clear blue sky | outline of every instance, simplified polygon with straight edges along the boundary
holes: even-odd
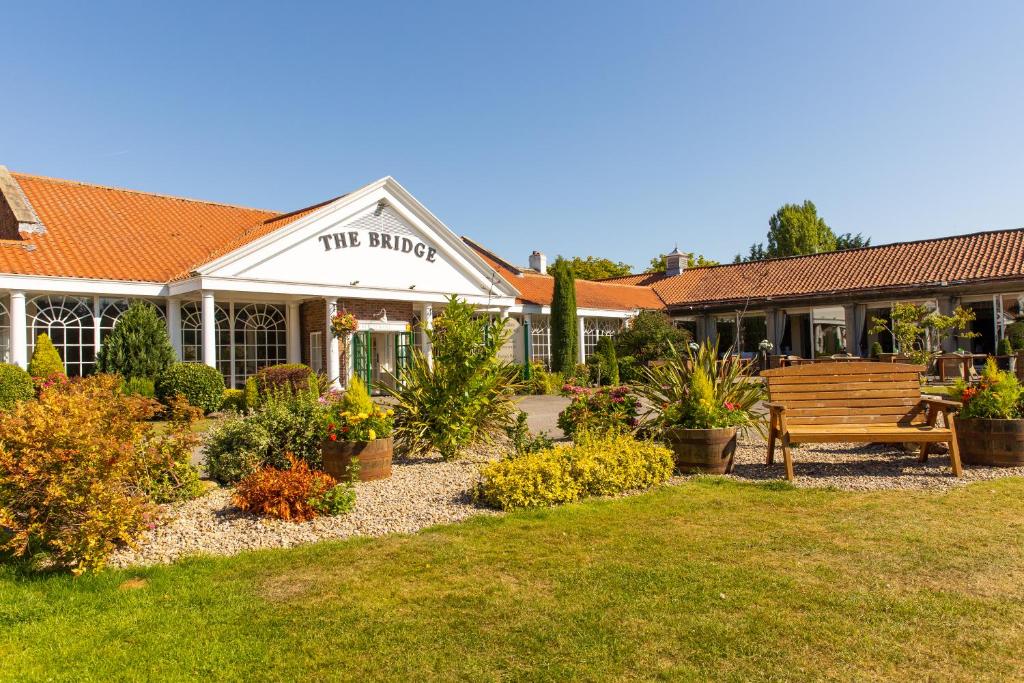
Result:
[[[580,3],[543,2],[178,3],[12,3],[5,7],[4,105],[0,110],[0,162],[16,170],[283,210],[307,205],[392,174],[458,233],[472,236],[518,263],[534,248],[553,254],[607,256],[639,266],[674,244],[724,261],[765,235],[768,218],[780,204],[811,198],[836,232],[864,232],[877,243],[1024,225],[1024,2]]]

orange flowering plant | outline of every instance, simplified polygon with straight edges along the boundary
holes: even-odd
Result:
[[[294,522],[308,521],[323,513],[336,514],[351,509],[355,499],[354,488],[351,484],[337,482],[326,473],[311,469],[307,463],[289,454],[289,469],[279,469],[269,466],[259,469],[242,480],[236,487],[232,500],[240,509],[260,515],[273,517]]]

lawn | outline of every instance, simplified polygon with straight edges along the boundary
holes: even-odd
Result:
[[[846,493],[704,479],[626,499],[590,502],[552,510],[481,518],[412,535],[332,543],[218,559],[197,559],[169,567],[129,572],[107,572],[78,579],[0,574],[0,676],[17,679],[358,679],[687,679],[768,680],[774,679],[1007,680],[1024,676],[1024,479],[1006,479],[942,493],[912,492]]]

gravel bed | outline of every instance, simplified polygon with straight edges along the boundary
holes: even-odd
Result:
[[[906,451],[891,445],[826,443],[805,445],[792,450],[795,476],[794,485],[800,487],[824,487],[853,491],[863,491],[889,489],[945,490],[975,482],[1013,476],[1024,476],[1024,467],[1011,468],[964,465],[962,478],[953,477],[948,454],[931,453],[926,464],[918,461],[918,447]],[[752,440],[738,445],[732,479],[750,481],[785,480],[785,472],[780,445],[776,447],[775,464],[765,465],[766,446],[763,441]],[[940,449],[945,450],[945,446],[933,445],[933,450]]]
[[[470,500],[468,491],[476,480],[480,464],[493,456],[481,455],[446,463],[438,459],[395,460],[390,479],[357,483],[356,505],[351,513],[334,517],[322,517],[302,523],[262,518],[240,511],[230,503],[230,489],[216,488],[196,500],[163,507],[164,520],[140,541],[138,549],[122,548],[110,560],[110,566],[122,567],[168,563],[185,556],[201,554],[230,555],[247,550],[290,547],[322,540],[412,532],[432,525],[456,522],[477,514],[495,514],[490,510],[475,506]]]

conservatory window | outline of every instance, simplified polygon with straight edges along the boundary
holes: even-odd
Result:
[[[95,331],[91,299],[63,296],[46,296],[34,297],[27,305],[28,321],[28,343],[30,356],[34,352],[36,340],[40,334],[47,333],[61,357],[68,376],[82,376],[91,372],[95,365]]]

